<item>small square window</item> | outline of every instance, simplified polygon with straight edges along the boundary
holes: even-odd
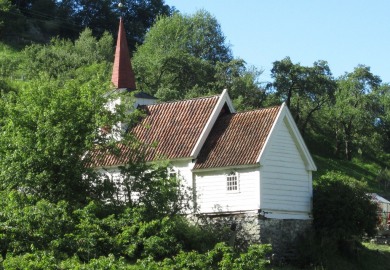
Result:
[[[238,173],[236,172],[232,172],[227,175],[227,191],[238,191],[239,189],[239,184]]]
[[[171,178],[178,178],[178,172],[176,171],[172,168],[168,168],[168,177]]]

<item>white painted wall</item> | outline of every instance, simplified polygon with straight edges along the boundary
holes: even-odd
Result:
[[[311,209],[312,189],[311,171],[308,171],[306,166],[296,145],[289,126],[288,122],[285,120],[279,122],[275,129],[273,136],[268,143],[266,151],[262,160],[260,172],[261,180],[260,206],[262,210],[266,212],[266,216],[276,218],[310,218]]]
[[[184,190],[181,190],[189,195],[189,203],[190,209],[187,209],[187,213],[189,214],[193,212],[194,207],[193,188],[193,179],[192,174],[193,176],[192,170],[195,164],[192,160],[193,159],[187,159],[183,160],[173,160],[170,162],[171,168],[172,169],[177,173],[177,177],[181,180],[183,185],[184,185]]]
[[[172,169],[176,172],[177,172],[179,178],[183,181],[183,185],[191,189],[193,188],[192,168],[193,168],[195,164],[193,163],[191,159],[187,159],[183,160],[174,160],[170,162]]]
[[[224,170],[201,172],[195,172],[195,178],[197,206],[201,213],[236,211],[246,211],[259,209],[260,197],[260,187],[259,168],[255,167],[251,168],[232,170]],[[227,191],[227,181],[226,176],[232,171],[237,171],[239,175],[239,191]]]
[[[193,205],[192,190],[193,186],[192,175],[192,169],[194,165],[191,159],[175,160],[171,162],[171,169],[176,172],[178,177],[182,180],[182,183],[187,192],[190,192],[191,197],[190,206],[191,208]],[[97,172],[106,177],[115,183],[119,187],[121,186],[122,178],[119,167],[110,167],[108,168],[103,168],[97,169]],[[126,200],[125,194],[123,193],[118,195],[117,199],[122,200]],[[137,198],[137,194],[133,194],[132,197],[133,200]]]
[[[150,99],[144,98],[134,97],[134,108],[136,108],[141,105],[151,105],[156,104],[158,100],[156,99]],[[106,108],[110,111],[114,113],[115,113],[116,109],[116,106],[120,105],[122,100],[120,96],[118,96],[115,98],[110,99],[106,105]],[[115,93],[123,94],[126,90],[117,89],[118,92]]]
[[[135,99],[135,103],[134,107],[136,108],[140,105],[152,105],[157,103],[157,99],[150,99],[140,98],[137,98]]]
[[[109,137],[119,141],[122,139],[121,133],[126,131],[128,127],[128,123],[117,122],[114,126],[111,127],[111,134],[107,135],[112,137]],[[134,103],[132,108],[127,112],[130,113],[135,110],[138,106],[143,105],[149,105],[156,104],[157,100],[158,99],[151,99],[139,98],[135,97]],[[121,105],[122,100],[121,97],[116,97],[118,98],[112,99],[111,98],[105,106],[109,111],[115,113],[117,108],[117,106]],[[120,90],[119,88],[118,93],[122,93],[126,90]]]
[[[110,181],[114,183],[119,190],[122,190],[122,184],[121,186],[122,180],[122,176],[118,167],[112,167],[105,169],[101,168],[96,171],[103,177],[104,177],[108,178]],[[120,191],[117,195],[117,200],[126,201],[128,201],[127,195],[128,194]],[[137,199],[137,194],[132,194],[131,198],[132,200]]]

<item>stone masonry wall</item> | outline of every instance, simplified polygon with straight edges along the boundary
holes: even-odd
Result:
[[[224,238],[228,240],[230,245],[234,246],[237,248],[242,249],[253,243],[268,244],[272,244],[273,252],[279,257],[289,257],[294,256],[294,242],[299,235],[304,233],[311,225],[311,220],[303,220],[291,219],[287,220],[279,219],[268,219],[259,214],[254,212],[250,213],[244,213],[224,214],[220,213],[215,215],[202,216],[202,224],[212,224],[220,232],[225,234]]]
[[[260,243],[268,243],[272,244],[273,252],[279,256],[284,257],[294,257],[295,253],[294,243],[298,236],[304,233],[311,227],[312,221],[310,220],[288,219],[262,219],[259,221],[260,229]]]

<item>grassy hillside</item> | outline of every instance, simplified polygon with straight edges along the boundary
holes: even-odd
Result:
[[[313,172],[313,181],[315,182],[320,176],[324,174],[328,171],[338,171],[344,174],[354,178],[360,181],[367,183],[368,188],[367,192],[374,192],[379,194],[389,199],[390,197],[390,190],[385,190],[381,187],[379,183],[378,176],[383,168],[390,168],[390,166],[387,166],[386,162],[381,162],[381,164],[377,161],[367,159],[359,158],[355,158],[349,161],[326,157],[323,157],[319,155],[314,155],[314,159],[317,166],[317,172]]]

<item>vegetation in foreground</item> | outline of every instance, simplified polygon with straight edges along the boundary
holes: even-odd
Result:
[[[329,256],[326,261],[321,264],[317,265],[308,265],[305,267],[303,269],[320,270],[330,269],[335,270],[387,270],[390,268],[389,264],[390,256],[390,247],[387,245],[380,245],[368,243],[364,243],[355,250],[353,254],[346,255],[344,254],[334,254],[333,256]],[[281,270],[294,270],[301,269],[303,268],[298,266],[290,265],[284,265],[282,266],[270,266],[266,269]]]
[[[125,206],[116,206],[91,202],[86,206],[75,209],[65,201],[54,203],[15,191],[2,193],[1,212],[0,220],[1,224],[0,234],[1,238],[0,247],[2,258],[1,264],[4,269],[186,269],[262,269],[268,262],[267,257],[270,253],[270,247],[266,245],[252,245],[247,251],[240,254],[224,243],[225,234],[209,228],[196,226],[190,223],[183,217],[175,215],[169,217],[169,213],[156,209],[150,209],[144,206],[129,207]]]

